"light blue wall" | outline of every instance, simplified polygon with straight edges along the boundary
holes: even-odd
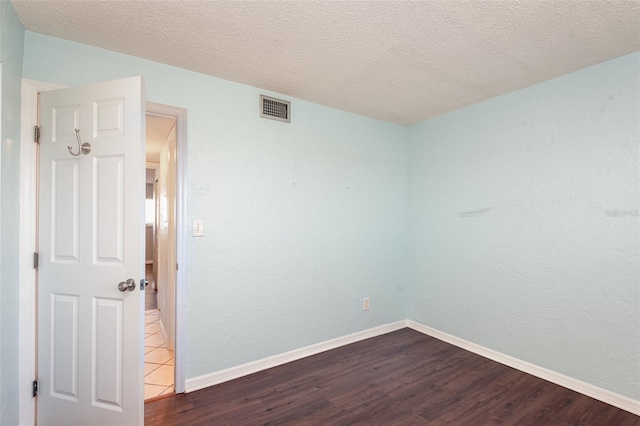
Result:
[[[169,66],[26,31],[24,70],[25,78],[73,86],[141,74],[146,80],[147,100],[188,109],[188,223],[195,219],[205,220],[205,238],[188,238],[187,335],[187,377],[194,377],[405,318],[405,250],[406,128],[293,99],[291,125],[258,118],[258,89]],[[360,298],[371,296],[372,310],[362,313]]]
[[[640,228],[639,223],[640,53],[635,53],[426,121],[410,127],[408,147],[408,306],[410,319],[470,341],[640,401]]]
[[[71,86],[135,75],[145,76],[148,100],[187,108],[189,116],[188,221],[204,218],[206,237],[188,239],[187,377],[197,376],[407,317],[451,334],[630,397],[640,400],[640,333],[638,151],[640,108],[640,54],[632,54],[408,127],[392,125],[293,99],[293,123],[289,125],[257,118],[258,89],[104,50],[26,31],[24,69],[26,78]],[[371,296],[373,310],[362,314],[360,298]]]
[[[18,260],[19,252],[19,177],[21,93],[24,30],[9,1],[0,1],[0,63],[2,63],[2,114],[0,122],[0,258],[0,425],[18,424],[18,378],[19,296],[17,283],[19,278]]]

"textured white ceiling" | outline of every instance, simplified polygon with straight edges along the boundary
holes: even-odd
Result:
[[[499,1],[273,1],[73,1],[11,0],[26,29],[137,56],[277,92],[294,97],[391,122],[409,124],[600,62],[640,50],[640,1],[617,0]]]

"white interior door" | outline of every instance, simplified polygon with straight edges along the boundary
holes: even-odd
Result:
[[[41,118],[39,232],[40,239],[38,361],[39,394],[37,403],[38,424],[91,425],[135,425],[143,423],[143,362],[144,293],[139,280],[144,277],[144,151],[145,131],[144,90],[142,77],[126,79],[42,93],[40,114]],[[75,130],[79,129],[80,141],[92,145],[89,153],[74,156],[80,149]],[[133,280],[132,291],[119,289],[119,283]]]

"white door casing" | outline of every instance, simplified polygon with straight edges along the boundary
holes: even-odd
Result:
[[[40,389],[38,400],[38,424],[141,424],[143,420],[143,330],[144,294],[140,287],[140,280],[144,275],[144,178],[145,107],[143,81],[141,76],[92,85],[41,93],[40,196],[39,234],[40,238],[38,371]],[[91,153],[72,156],[67,147],[77,154],[79,148],[74,129],[79,129],[80,140],[91,144]],[[133,291],[119,291],[118,284],[133,278],[135,285]]]

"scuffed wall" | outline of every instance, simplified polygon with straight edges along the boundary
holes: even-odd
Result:
[[[439,330],[640,401],[640,219],[639,215],[640,53],[635,53],[420,123],[409,128],[408,198],[409,318]]]

